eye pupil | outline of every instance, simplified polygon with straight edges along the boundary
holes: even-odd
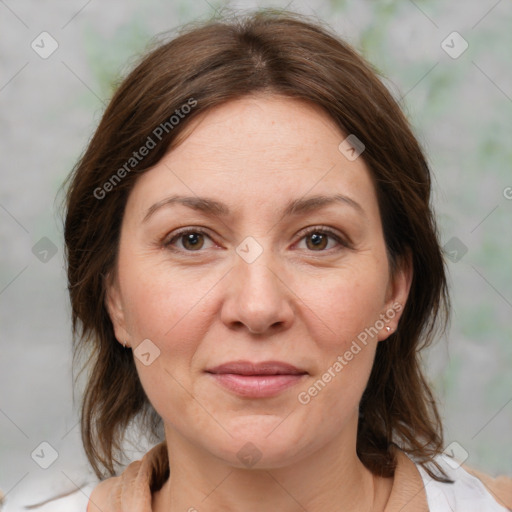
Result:
[[[322,248],[322,249],[326,247],[328,237],[326,235],[319,233],[312,233],[309,238],[313,244],[313,248]]]
[[[183,236],[183,245],[185,248],[192,249],[199,249],[201,248],[203,244],[201,240],[202,235],[198,233],[189,233],[184,235]]]

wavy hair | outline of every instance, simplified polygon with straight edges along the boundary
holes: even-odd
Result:
[[[121,224],[127,198],[138,176],[156,164],[179,140],[179,136],[192,119],[221,104],[253,93],[262,92],[305,100],[325,110],[344,134],[353,134],[366,145],[362,157],[370,170],[376,190],[391,274],[408,260],[412,266],[413,276],[409,297],[395,332],[379,345],[369,380],[361,401],[356,450],[363,464],[376,475],[391,476],[396,466],[393,450],[398,446],[417,461],[436,479],[447,480],[432,458],[443,450],[443,432],[439,414],[420,362],[420,350],[430,344],[439,328],[446,329],[450,310],[445,264],[431,207],[431,177],[428,163],[400,107],[383,84],[377,71],[323,22],[291,12],[264,9],[240,15],[224,15],[187,25],[169,41],[161,41],[143,56],[118,87],[104,113],[91,141],[66,181],[64,234],[75,355],[84,350],[88,355],[85,367],[88,371],[81,412],[81,431],[85,452],[97,476],[114,475],[122,450],[123,435],[131,421],[139,420],[144,431],[157,433],[161,422],[144,393],[136,371],[132,353],[118,344],[105,304],[105,275],[115,270]],[[125,164],[159,126],[165,126],[154,149],[128,170]],[[177,125],[169,127],[171,116],[192,98],[196,103]]]

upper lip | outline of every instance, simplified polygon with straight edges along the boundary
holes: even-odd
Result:
[[[257,363],[239,360],[222,364],[206,370],[208,373],[221,374],[259,375],[292,375],[306,374],[307,372],[296,367],[288,363],[277,361],[265,361]]]

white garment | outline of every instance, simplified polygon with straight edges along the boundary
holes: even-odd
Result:
[[[417,465],[425,486],[425,491],[430,512],[506,512],[510,509],[505,508],[498,503],[480,480],[467,472],[452,458],[442,453],[434,459],[444,469],[449,479],[454,480],[453,484],[440,482],[432,479],[422,467]]]

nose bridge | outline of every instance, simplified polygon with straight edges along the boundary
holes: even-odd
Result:
[[[290,302],[290,297],[286,287],[280,279],[274,256],[270,249],[264,249],[254,261],[244,259],[243,255],[236,258],[235,267],[230,283],[231,292],[227,318],[232,322],[244,324],[251,332],[263,332],[267,329],[277,324],[289,324],[293,314]],[[242,248],[246,247],[241,243]]]
[[[241,285],[240,293],[243,294],[245,299],[267,298],[267,302],[274,299],[281,293],[278,277],[276,272],[272,270],[272,262],[270,258],[266,258],[260,257],[259,260],[249,264],[244,261],[237,261],[237,273],[239,277]]]
[[[265,291],[267,287],[270,292],[276,285],[276,273],[270,269],[277,266],[276,256],[271,246],[271,241],[270,237],[265,238],[260,236],[257,241],[253,236],[248,236],[240,243],[236,249],[237,256],[235,260],[235,273],[242,284],[242,288],[252,290],[250,295],[254,295]]]

